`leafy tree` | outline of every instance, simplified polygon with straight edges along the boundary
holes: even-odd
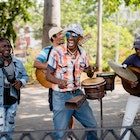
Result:
[[[30,0],[8,0],[6,1],[1,1],[0,4],[0,25],[1,29],[0,27],[1,32],[0,33],[0,37],[6,37],[10,39],[14,42],[16,38],[16,34],[13,23],[16,19],[16,17],[20,16],[20,19],[24,20],[26,23],[27,19],[28,21],[30,16],[28,9],[29,8],[34,5],[33,4]]]
[[[132,49],[131,49],[133,45],[134,38],[131,34],[127,28],[117,26],[115,23],[111,22],[106,22],[101,26],[103,26],[102,37],[103,43],[102,41],[103,47],[102,51],[103,57],[102,56],[103,61],[102,68],[103,66],[103,71],[109,71],[108,61],[110,60],[115,61],[117,50],[118,52],[119,57],[118,61],[120,64],[124,60],[127,55],[133,53]],[[92,39],[91,39],[85,44],[83,46],[88,53],[90,57],[90,61],[92,61],[92,64],[95,64],[96,60],[96,54],[97,46],[96,48],[97,36],[97,29],[96,24],[94,27],[90,27],[86,28],[86,31],[91,33],[92,37]]]
[[[135,20],[130,22],[131,21],[125,21],[125,23],[121,26],[127,28],[133,36],[138,37],[136,36],[140,35],[140,29],[139,24],[140,26],[140,20],[138,19]]]

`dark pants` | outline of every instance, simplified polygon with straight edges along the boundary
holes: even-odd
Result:
[[[53,92],[52,88],[49,88],[48,100],[49,104],[50,111],[54,110],[53,109],[52,97],[53,95],[52,94],[52,90]]]

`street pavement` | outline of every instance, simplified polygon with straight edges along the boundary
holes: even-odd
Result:
[[[36,85],[27,85],[27,87],[22,89],[21,92],[21,99],[20,104],[18,107],[16,119],[16,124],[15,131],[27,131],[36,130],[34,131],[41,130],[52,130],[53,128],[52,113],[49,109],[48,98],[48,89],[44,87],[39,84],[34,84]],[[101,126],[106,127],[121,126],[122,120],[127,99],[128,95],[129,94],[125,91],[120,83],[115,83],[115,89],[112,91],[107,91],[106,95],[102,98],[102,109],[101,106],[101,102],[97,100],[88,100],[93,111],[99,127]],[[81,124],[76,120],[75,121],[75,129],[82,128]],[[101,110],[103,114],[101,119]],[[119,134],[120,130],[118,130]],[[106,140],[110,140],[109,139],[106,139]],[[114,139],[110,139],[111,140],[113,140]],[[140,109],[139,112],[140,114]]]

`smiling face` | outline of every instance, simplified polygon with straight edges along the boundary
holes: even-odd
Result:
[[[52,37],[56,45],[60,45],[64,43],[64,35],[63,31],[58,32],[60,33],[55,34],[55,37]]]
[[[4,40],[0,41],[0,52],[3,57],[8,58],[10,55],[11,49],[11,45],[9,41],[7,40]]]
[[[69,32],[66,32],[67,44],[68,49],[72,51],[76,49],[78,45],[79,39],[80,41],[81,36],[71,31],[67,31]]]

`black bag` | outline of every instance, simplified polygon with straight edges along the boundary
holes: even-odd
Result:
[[[16,103],[17,99],[14,97],[10,95],[10,88],[4,88],[4,105],[11,105],[15,103]]]

